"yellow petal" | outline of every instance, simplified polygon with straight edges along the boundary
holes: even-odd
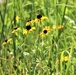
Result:
[[[36,30],[36,28],[34,27],[32,27],[32,30]]]
[[[17,29],[12,31],[12,33],[16,33],[14,32],[21,30],[21,28],[17,28]]]
[[[43,20],[47,19],[49,18],[44,16],[40,19]]]
[[[27,34],[28,32],[29,31],[25,30],[24,29],[23,34]]]
[[[41,20],[38,19],[35,19],[34,22],[37,23]]]
[[[26,25],[27,26],[31,24],[31,22],[27,22]]]
[[[13,39],[11,38],[9,39],[8,39],[7,43],[11,41]]]
[[[2,45],[3,46],[7,43],[5,42],[3,42]]]

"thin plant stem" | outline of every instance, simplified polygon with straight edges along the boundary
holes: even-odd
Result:
[[[63,25],[65,13],[67,6],[64,7],[64,9],[62,19],[61,25],[62,23]],[[65,6],[66,5],[67,5],[68,1],[69,0],[66,0]]]
[[[14,54],[14,65],[15,67],[16,59],[16,41],[14,33],[12,37],[13,37],[13,42]],[[14,1],[14,25],[16,25],[16,18],[15,20],[16,16],[15,5],[15,0]]]
[[[64,19],[65,14],[67,6],[66,5],[68,4],[68,0],[66,0],[64,9],[62,19],[61,25],[63,25]],[[63,30],[64,29],[60,30],[59,35],[58,33],[59,38],[61,34]]]

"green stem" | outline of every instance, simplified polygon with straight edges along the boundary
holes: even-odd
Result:
[[[63,25],[64,19],[65,14],[67,6],[66,6],[68,2],[68,0],[66,0],[66,1],[63,13],[61,25]],[[58,36],[59,38],[61,34],[63,30],[64,29],[60,30],[59,31]]]
[[[14,54],[14,65],[15,67],[16,59],[16,41],[14,33],[12,37],[13,37],[13,42]],[[16,24],[16,18],[15,20],[16,16],[15,5],[15,0],[14,1],[14,27]]]
[[[67,6],[64,7],[64,9],[62,19],[61,25],[62,23],[63,25],[65,13]],[[69,0],[66,0],[65,6],[66,5],[67,5],[68,1]]]

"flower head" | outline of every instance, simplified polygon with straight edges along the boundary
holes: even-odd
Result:
[[[40,22],[40,20],[44,20],[49,18],[46,18],[48,17],[42,16],[42,14],[38,14],[36,19],[33,21],[36,23]]]
[[[19,21],[20,19],[20,17],[18,16],[16,16],[16,21]]]
[[[39,38],[41,36],[48,35],[49,34],[51,30],[49,26],[46,26],[46,27],[41,30],[43,31],[39,34]]]
[[[69,60],[69,56],[63,56],[62,59],[62,61],[68,61]]]
[[[23,34],[26,34],[36,29],[37,28],[30,26],[32,25],[27,25],[25,31],[24,29]]]
[[[41,19],[42,15],[40,14],[38,14],[37,17],[37,19]]]
[[[2,43],[2,47],[3,46],[8,43],[13,39],[11,38],[7,39]]]
[[[34,20],[29,19],[26,23],[26,26],[31,25],[29,24],[34,23]]]
[[[64,26],[60,25],[59,24],[58,29],[62,29],[63,27]],[[52,29],[56,29],[58,27],[55,25],[53,25]]]
[[[62,29],[63,27],[64,26],[60,25],[59,24],[58,29]]]

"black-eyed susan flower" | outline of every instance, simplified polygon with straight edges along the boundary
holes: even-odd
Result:
[[[13,31],[11,32],[14,33],[20,30],[20,28],[15,27]]]
[[[40,20],[44,20],[49,18],[46,18],[48,17],[42,16],[42,14],[38,14],[36,19],[33,21],[36,23],[40,22]]]
[[[62,29],[63,27],[64,26],[60,25],[59,24],[58,29]],[[56,29],[58,27],[55,25],[53,25],[52,29]]]
[[[60,59],[62,59],[62,61],[68,61],[69,60],[69,56],[64,56]]]
[[[8,43],[13,39],[11,38],[7,39],[2,43],[2,47],[3,46]]]
[[[41,36],[48,35],[49,34],[51,30],[49,26],[46,26],[46,27],[41,30],[43,31],[39,34],[39,38]]]
[[[25,31],[24,29],[23,34],[26,34],[36,29],[37,28],[30,26],[32,25],[27,25]]]
[[[26,26],[31,25],[29,24],[34,23],[34,20],[30,20],[30,19],[26,22]]]
[[[41,19],[42,18],[42,14],[38,14],[37,17],[37,19]]]

